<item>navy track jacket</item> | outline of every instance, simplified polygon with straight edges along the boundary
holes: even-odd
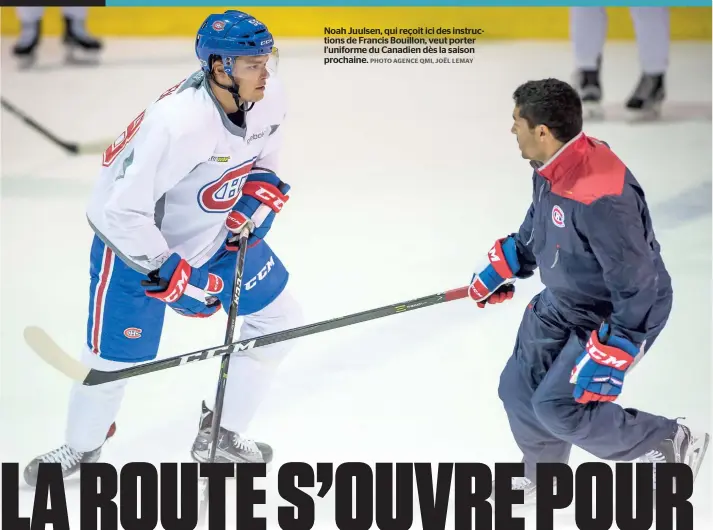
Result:
[[[541,279],[564,317],[575,326],[591,326],[592,322],[608,321],[612,327],[612,334],[627,338],[639,347],[646,338],[647,332],[662,324],[656,305],[672,298],[671,280],[663,262],[643,190],[630,171],[605,143],[587,136],[582,132],[562,147],[558,153],[545,164],[531,163],[535,169],[533,176],[533,201],[517,234],[512,234],[516,241],[521,268],[517,277],[528,278],[539,268]]]

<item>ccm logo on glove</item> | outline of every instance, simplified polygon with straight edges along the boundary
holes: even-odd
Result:
[[[576,361],[570,377],[570,383],[574,384],[573,395],[577,403],[602,402],[608,402],[615,401],[621,393],[627,371],[634,363],[641,350],[628,340],[611,334],[609,324],[604,323],[598,332],[593,330],[590,337]]]
[[[187,262],[182,260],[179,264],[171,279],[170,283],[167,290],[168,292],[161,297],[165,303],[170,303],[175,302],[183,295],[186,290],[190,276],[191,268]]]
[[[497,240],[487,253],[488,263],[484,269],[473,275],[468,291],[470,298],[476,301],[479,307],[483,308],[488,304],[497,304],[513,298],[515,288],[513,284],[515,275],[519,270],[516,244],[513,238],[509,237],[504,239]]]
[[[175,311],[186,316],[202,318],[212,315],[221,308],[220,301],[213,296],[224,289],[224,283],[222,278],[205,270],[193,268],[176,253],[172,253],[159,269],[149,272],[147,280],[142,280],[141,285],[146,287],[145,294],[149,297],[154,298],[166,303]]]
[[[251,196],[257,199],[262,203],[270,207],[275,213],[279,213],[289,198],[290,197],[284,194],[275,186],[266,182],[254,181],[247,181],[242,190],[244,195]]]
[[[634,361],[634,357],[618,348],[602,345],[596,337],[596,332],[593,332],[586,345],[587,351],[592,360],[604,366],[610,366],[620,370],[627,370]]]

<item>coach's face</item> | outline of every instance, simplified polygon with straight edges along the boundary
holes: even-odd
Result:
[[[527,120],[521,117],[519,108],[515,107],[512,115],[513,121],[511,132],[515,135],[522,157],[529,160],[536,160],[538,152],[537,131],[537,127],[531,128]]]

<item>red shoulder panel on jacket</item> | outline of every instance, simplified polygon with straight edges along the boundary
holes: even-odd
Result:
[[[551,191],[556,194],[586,204],[590,204],[600,198],[609,195],[618,195],[622,193],[627,169],[625,165],[611,150],[607,145],[600,141],[580,133],[577,137],[563,147],[553,159],[537,170],[540,174],[551,182],[552,186]]]

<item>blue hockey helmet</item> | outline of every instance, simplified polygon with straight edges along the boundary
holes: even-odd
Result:
[[[274,39],[265,24],[259,21],[249,14],[235,10],[228,10],[221,14],[212,14],[206,18],[197,33],[195,45],[196,54],[201,64],[202,69],[207,73],[211,72],[211,58],[218,58],[222,60],[225,72],[232,77],[235,57],[269,55],[273,52]]]

